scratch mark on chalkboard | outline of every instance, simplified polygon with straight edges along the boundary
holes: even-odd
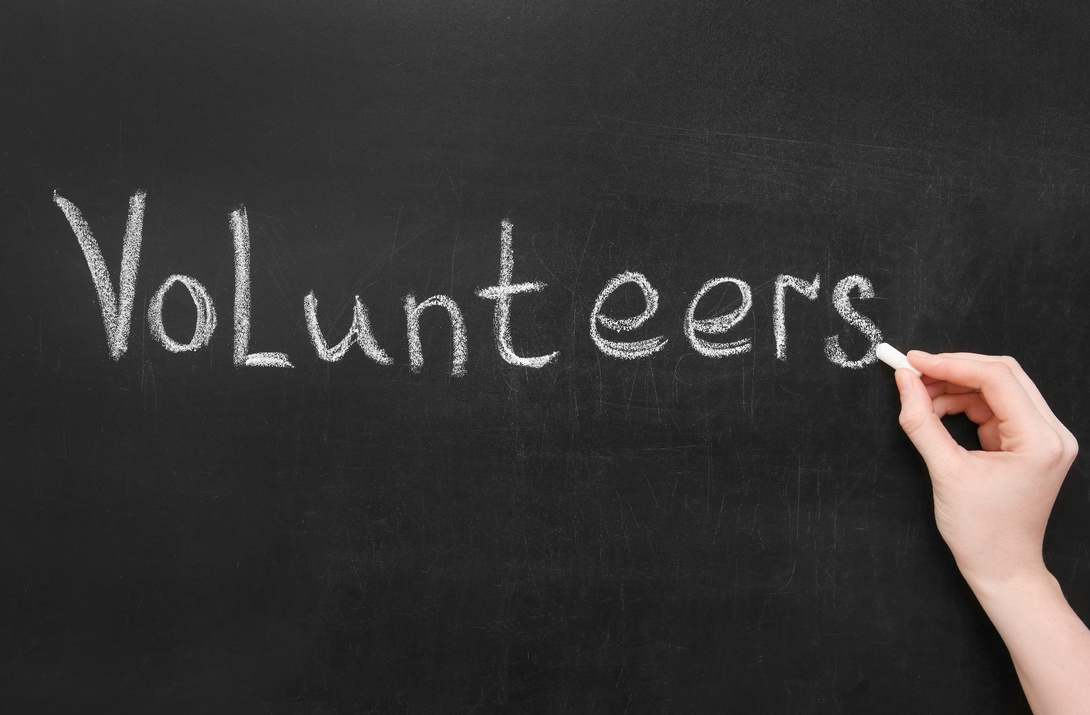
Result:
[[[602,206],[600,201],[595,208],[590,227],[588,229],[580,257],[576,267],[575,278],[572,289],[571,312],[575,314],[575,294],[582,276],[582,271],[590,241]],[[573,320],[572,327],[572,334],[574,338],[577,323]]]
[[[485,692],[482,690],[481,696],[475,704],[467,711],[467,715],[476,711],[483,701],[485,697]]]
[[[544,602],[541,595],[540,589],[536,581],[534,574],[534,570],[532,565],[530,565],[527,572],[533,585],[535,594],[537,597],[539,605],[543,604]],[[533,559],[529,550],[528,541],[524,532],[523,536],[524,548],[526,555],[528,565],[533,563]]]
[[[655,371],[651,370],[649,374],[650,382],[650,387],[652,394],[657,421],[661,423],[662,407],[663,402],[658,393],[657,382],[655,375]]]
[[[831,143],[808,140],[793,139],[763,135],[709,130],[705,128],[694,128],[637,121],[609,115],[600,115],[607,119],[631,125],[647,127],[681,133],[701,134],[707,136],[718,136],[750,140],[757,140],[790,144],[829,147]]]
[[[622,497],[626,505],[627,505],[637,529],[641,529],[640,524],[632,507],[630,502],[627,497]]]
[[[124,690],[124,689],[138,671],[142,670],[149,661],[152,656],[145,656],[138,665],[132,667],[124,680],[120,685],[118,689],[120,691]]]
[[[455,283],[454,279],[455,273],[455,268],[457,249],[457,243],[460,233],[460,228],[456,227],[451,250],[450,265],[450,293],[453,295],[455,291]]]
[[[81,508],[95,511],[99,511],[131,518],[139,518],[137,515],[90,504],[72,501],[43,495],[38,498],[44,501],[53,502]]]
[[[791,563],[791,568],[789,576],[787,581],[781,587],[777,589],[780,592],[785,592],[787,588],[793,581],[796,572],[797,566],[797,559],[792,556]]]
[[[30,643],[17,657],[13,659],[9,666],[3,675],[7,677],[12,671],[38,644],[38,640],[34,639]],[[31,579],[27,579],[26,585],[24,589],[23,599],[24,603],[27,599],[27,593],[29,590],[31,583]]]
[[[527,679],[548,671],[568,665],[568,664],[573,661],[570,660],[552,665],[527,674],[518,678],[515,682],[520,682]]]
[[[713,535],[712,544],[715,545],[720,529],[725,504],[726,492],[721,497],[721,502]]]
[[[660,506],[652,486],[649,479],[645,473],[644,477],[647,484],[650,492],[652,496],[656,509],[664,511]]]
[[[356,552],[352,544],[352,539],[347,525],[345,528],[346,537],[349,548],[349,559],[361,598],[362,598],[366,595],[357,567],[355,559],[351,556]]]
[[[701,525],[700,519],[695,513],[692,508],[691,502],[687,497],[684,502],[686,508],[693,517],[694,521],[697,525]]]
[[[150,360],[147,359],[145,354],[145,358],[141,364],[141,389],[144,394],[150,395],[152,402],[152,412],[157,411],[157,382],[154,368]]]
[[[392,238],[391,239],[391,251],[387,262],[392,262],[393,259],[398,250],[397,241],[404,205],[399,205]]]
[[[1081,558],[1081,557],[1086,556],[1090,559],[1090,554],[1088,554],[1086,544],[1080,544],[1076,552],[1074,561],[1072,565],[1071,574],[1068,580],[1073,583],[1076,577]]]
[[[557,284],[572,295],[574,305],[574,288],[569,286],[555,273],[550,269],[547,263],[538,251],[536,241],[537,233],[533,233],[530,238],[531,246],[541,268],[547,272],[553,280],[550,284]]]

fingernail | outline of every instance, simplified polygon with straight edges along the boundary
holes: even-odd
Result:
[[[916,354],[923,357],[932,357],[931,353],[917,349],[909,350],[908,355]]]

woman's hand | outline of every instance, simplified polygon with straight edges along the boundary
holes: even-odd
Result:
[[[896,377],[902,403],[900,423],[925,460],[932,479],[937,524],[963,575],[1008,647],[1028,701],[1036,714],[1090,713],[1090,632],[1069,606],[1059,586],[1042,561],[1043,536],[1054,501],[1078,449],[1075,439],[1053,414],[1030,379],[1013,359],[963,353],[936,355],[915,351],[908,353],[909,362],[925,374],[922,380],[905,367],[897,370]],[[966,450],[958,445],[940,422],[942,416],[964,412],[977,426],[982,450]]]
[[[936,523],[967,581],[997,583],[1042,570],[1042,541],[1049,515],[1061,485],[1079,449],[1076,440],[1052,413],[1038,390],[1014,359],[962,353],[935,355],[913,350],[907,357],[925,376],[922,381],[908,369],[899,369],[896,376],[902,402],[900,424],[924,458],[933,481]],[[962,412],[977,425],[982,451],[968,451],[957,444],[940,421],[941,417]]]

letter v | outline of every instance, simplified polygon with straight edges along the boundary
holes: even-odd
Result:
[[[110,275],[100,249],[80,211],[76,206],[55,192],[54,201],[64,213],[77,238],[83,252],[97,292],[111,358],[116,361],[126,352],[139,261],[146,193],[138,191],[130,198],[128,217],[123,244],[118,293],[115,297]]]

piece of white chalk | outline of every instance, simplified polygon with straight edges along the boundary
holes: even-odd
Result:
[[[913,371],[918,376],[922,377],[922,373],[910,364],[906,356],[895,348],[888,344],[883,342],[878,345],[875,350],[875,354],[877,358],[894,369],[905,367]]]

